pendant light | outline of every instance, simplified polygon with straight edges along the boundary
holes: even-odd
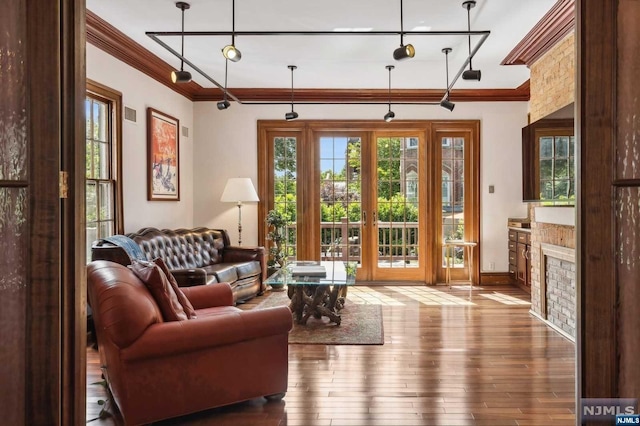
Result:
[[[449,83],[448,60],[448,55],[452,50],[452,48],[448,47],[442,49],[442,52],[445,53],[446,75],[446,91],[445,95],[441,101],[439,105],[448,110],[453,111],[455,104],[449,100]]]
[[[180,71],[173,70],[171,74],[171,79],[173,83],[187,83],[191,81],[192,77],[190,72],[184,70],[184,61],[181,59]],[[184,57],[184,11],[190,8],[190,4],[183,2],[176,2],[175,4],[177,8],[181,9],[182,13],[182,19],[181,42],[181,57]]]
[[[298,113],[294,111],[294,99],[293,78],[293,74],[295,69],[297,69],[297,66],[293,65],[288,65],[288,67],[291,71],[291,112],[288,112],[285,114],[285,118],[287,121],[292,120],[298,118]]]
[[[224,91],[223,100],[218,102],[216,107],[220,110],[224,110],[230,107],[230,103],[227,99],[227,86],[228,64],[228,59],[225,59],[225,74]]]
[[[404,1],[400,0],[400,22],[401,26],[400,33],[400,47],[394,50],[393,55],[394,60],[402,60],[412,58],[415,56],[415,49],[411,44],[405,45],[403,43],[403,2]]]
[[[224,47],[222,50],[223,55],[225,58],[234,62],[238,62],[241,58],[241,53],[235,46],[235,0],[232,0],[232,35],[231,44]]]
[[[385,67],[388,71],[389,77],[388,91],[389,95],[388,106],[388,111],[383,117],[385,122],[389,122],[393,120],[395,118],[395,114],[391,109],[391,70],[395,68],[394,67],[393,65],[388,65]]]
[[[463,80],[474,80],[481,81],[481,70],[472,70],[472,59],[473,58],[469,57],[469,70],[465,70],[462,74]],[[467,10],[468,26],[468,30],[470,33],[470,9],[476,6],[476,0],[467,0],[462,3],[462,7]],[[468,34],[468,42],[469,56],[471,56],[471,36],[472,35]]]

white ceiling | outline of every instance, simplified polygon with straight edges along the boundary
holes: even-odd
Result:
[[[399,62],[392,59],[392,51],[400,45],[400,36],[236,36],[235,44],[242,53],[242,61],[229,63],[228,86],[232,88],[289,88],[291,75],[287,65],[298,65],[293,78],[295,88],[331,88],[382,89],[388,87],[388,72],[384,67],[390,64],[396,67],[392,72],[392,87],[407,89],[436,89],[445,87],[445,58],[441,48],[452,47],[453,51],[449,56],[450,79],[458,71],[468,55],[467,36],[405,35],[404,42],[413,44],[417,52],[414,58]],[[235,0],[235,31],[332,31],[338,28],[370,28],[376,31],[400,31],[400,0]],[[477,6],[471,10],[471,31],[488,30],[492,32],[473,59],[473,68],[482,70],[481,82],[458,80],[454,89],[516,88],[530,77],[526,66],[500,66],[501,62],[557,0],[477,0]],[[172,0],[86,0],[87,8],[165,61],[179,69],[180,60],[147,36],[144,32],[181,31],[181,12]],[[462,6],[462,0],[404,0],[404,31],[410,31],[417,27],[427,27],[431,31],[467,31],[467,11]],[[220,83],[224,83],[224,59],[220,50],[232,40],[230,36],[186,36],[184,56]],[[185,11],[185,31],[232,31],[232,0],[190,0],[191,9]],[[163,41],[180,52],[180,37],[161,37]],[[186,66],[191,71],[195,81],[205,88],[215,86]],[[472,36],[472,48],[480,37]]]

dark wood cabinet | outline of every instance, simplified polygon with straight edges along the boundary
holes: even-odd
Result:
[[[509,272],[513,283],[530,292],[531,275],[530,250],[530,230],[526,229],[509,229]]]

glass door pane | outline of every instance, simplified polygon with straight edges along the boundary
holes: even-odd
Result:
[[[277,212],[282,214],[284,218],[289,224],[284,231],[285,236],[283,246],[285,260],[293,260],[297,259],[297,210],[298,206],[297,197],[297,139],[294,137],[273,137],[274,159],[274,177],[273,181],[274,185],[272,189],[274,194],[273,209]]]
[[[464,192],[465,184],[465,138],[454,136],[439,137],[441,153],[441,186],[442,214],[441,231],[444,241],[465,241],[465,196]],[[447,256],[451,257],[449,265],[454,269],[464,268],[467,261],[462,247],[456,247],[447,252],[443,247],[441,261],[443,269],[447,264]]]
[[[329,260],[354,261],[361,265],[362,257],[362,220],[361,175],[361,156],[362,138],[354,136],[321,136],[319,140],[320,164],[319,170],[320,194],[320,233],[321,255],[322,260]]]
[[[411,269],[416,271],[420,265],[419,248],[421,238],[419,225],[420,185],[419,149],[420,145],[418,137],[397,137],[376,137],[376,179],[377,197],[373,220],[377,231],[377,256],[375,268],[379,271],[392,269],[396,271]]]

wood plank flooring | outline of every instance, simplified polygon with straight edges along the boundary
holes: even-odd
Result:
[[[289,387],[286,397],[280,402],[267,402],[263,398],[158,423],[162,425],[303,426],[397,425],[575,425],[575,345],[529,315],[528,294],[513,286],[487,286],[469,293],[468,287],[380,286],[350,287],[348,298],[357,303],[377,303],[383,305],[385,343],[381,346],[353,346],[289,345]],[[95,418],[100,410],[97,400],[106,397],[102,386],[90,384],[101,379],[97,351],[88,348],[87,420]],[[116,409],[112,417],[92,421],[89,425],[121,425]],[[249,310],[263,299],[259,297],[239,307]]]

